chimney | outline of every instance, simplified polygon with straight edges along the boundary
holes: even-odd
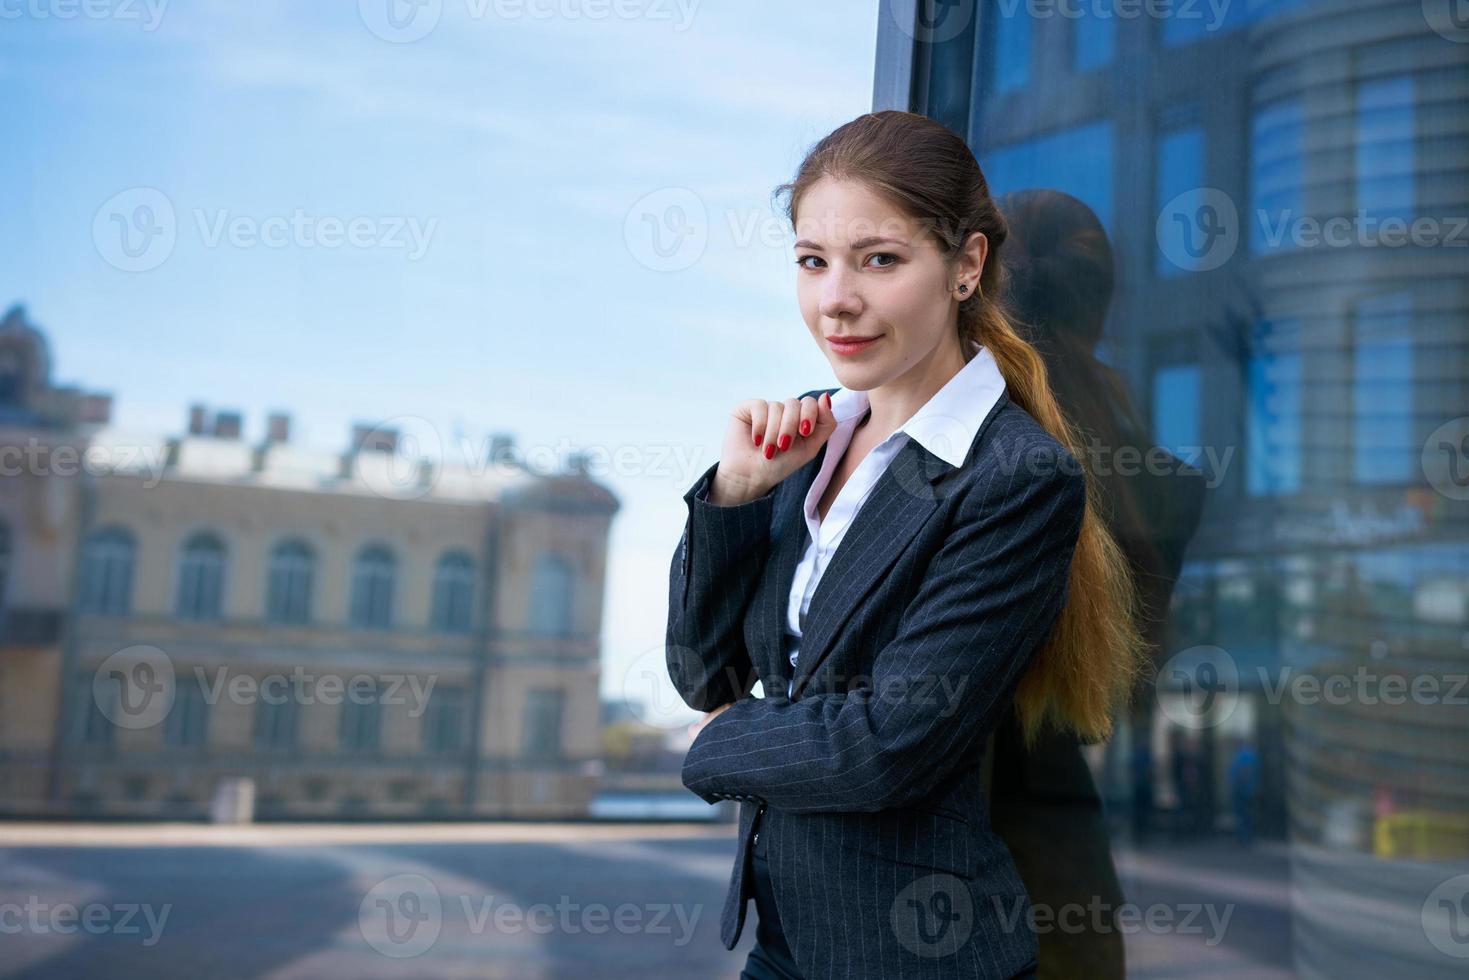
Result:
[[[207,415],[206,406],[201,403],[195,403],[190,406],[188,420],[188,435],[195,436],[204,435],[207,425]]]
[[[94,392],[85,394],[81,397],[78,412],[78,421],[82,423],[106,425],[111,422],[112,402],[112,395]]]
[[[372,451],[390,453],[396,452],[398,433],[396,429],[390,429],[379,426],[356,423],[353,428],[351,447],[352,453]]]
[[[488,452],[488,462],[493,465],[497,465],[501,463],[516,463],[515,456],[514,439],[512,435],[504,433],[497,433],[492,436]]]
[[[279,444],[288,442],[290,435],[291,417],[288,413],[280,412],[273,412],[267,416],[267,430],[266,441],[270,444]]]
[[[242,418],[240,413],[235,411],[221,411],[216,413],[214,423],[214,436],[223,439],[236,439],[240,438],[242,427]]]

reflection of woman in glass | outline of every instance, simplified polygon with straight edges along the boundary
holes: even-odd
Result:
[[[1041,356],[1016,333],[999,302],[1006,228],[973,155],[958,135],[919,114],[884,112],[858,117],[817,144],[786,189],[796,237],[797,295],[804,323],[843,386],[776,401],[743,400],[731,412],[721,456],[686,493],[689,519],[670,571],[668,670],[683,700],[707,713],[684,762],[683,781],[704,800],[741,800],[736,862],[721,922],[721,940],[732,950],[753,896],[760,924],[744,977],[1033,977],[1037,947],[1026,890],[990,820],[981,778],[985,741],[1013,705],[1023,743],[1050,729],[1097,741],[1109,735],[1114,710],[1135,681],[1140,651],[1127,564],[1097,513],[1096,486],[1081,470],[1082,445],[1051,392]],[[765,697],[748,697],[758,677]]]
[[[1010,300],[1018,331],[1042,356],[1059,407],[1102,464],[1089,474],[1099,489],[1099,513],[1126,556],[1137,593],[1137,622],[1150,652],[1161,648],[1169,598],[1202,503],[1201,474],[1172,457],[1160,473],[1122,471],[1111,463],[1121,449],[1133,450],[1135,459],[1158,459],[1145,425],[1134,410],[1122,376],[1096,357],[1114,288],[1114,256],[1102,223],[1085,203],[1057,190],[1026,190],[998,199],[1012,234],[1006,258]],[[1033,902],[1050,908],[1085,907],[1094,900],[1102,909],[1100,926],[1051,931],[1040,936],[1040,977],[1123,978],[1125,949],[1114,911],[1124,902],[1112,860],[1109,835],[1101,800],[1074,734],[1052,731],[1024,747],[1017,719],[1010,716],[995,734],[992,780],[992,822],[1013,856]],[[1136,743],[1131,774],[1142,791],[1135,817],[1145,825],[1153,787],[1151,752],[1147,741]],[[1133,730],[1147,736],[1150,698],[1136,699]]]

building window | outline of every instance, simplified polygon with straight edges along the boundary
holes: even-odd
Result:
[[[434,688],[423,716],[424,734],[424,747],[427,752],[437,755],[455,754],[463,750],[464,746],[467,717],[468,698],[466,689],[462,687],[439,687]]]
[[[203,688],[198,678],[179,681],[176,686],[175,699],[164,720],[164,744],[176,747],[203,747],[206,742],[209,708]]]
[[[1302,361],[1299,349],[1299,321],[1291,320],[1257,323],[1247,374],[1246,490],[1252,496],[1294,493],[1301,489],[1301,463]]]
[[[136,545],[133,536],[125,529],[113,527],[102,529],[89,536],[83,548],[79,603],[82,613],[109,616],[126,616],[130,613]]]
[[[1290,228],[1303,218],[1304,156],[1304,109],[1299,101],[1289,100],[1257,110],[1251,122],[1250,171],[1250,213],[1247,217],[1250,250],[1257,254],[1294,247]]]
[[[1413,440],[1414,355],[1412,341],[1412,295],[1407,292],[1398,292],[1357,301],[1354,311],[1355,340],[1352,392],[1354,476],[1358,484],[1409,483],[1417,466],[1419,451]]]
[[[562,754],[561,730],[564,700],[564,693],[559,689],[532,689],[526,693],[523,741],[523,753],[526,758],[544,761],[559,759]]]
[[[9,577],[12,549],[12,537],[9,525],[0,521],[0,610],[3,610],[8,590]]]
[[[390,550],[382,545],[372,545],[363,549],[354,562],[350,614],[351,623],[357,627],[384,629],[392,625],[392,610],[396,571],[396,561]]]
[[[444,632],[462,633],[471,630],[475,575],[473,559],[466,553],[459,550],[442,556],[436,566],[433,585],[432,624],[434,629]]]
[[[299,539],[279,543],[272,552],[269,565],[267,589],[267,618],[272,622],[284,624],[304,624],[310,620],[315,564],[314,554],[309,545]]]
[[[1071,20],[1072,62],[1073,70],[1080,74],[1111,64],[1115,54],[1116,18],[1111,7],[1079,5],[1078,11],[1080,15]]]
[[[1029,83],[1032,40],[1032,17],[1027,5],[996,0],[990,6],[992,50],[991,63],[992,69],[991,84],[994,95],[1023,89]]]
[[[211,620],[220,618],[222,611],[223,583],[226,553],[225,546],[218,536],[210,532],[199,532],[188,539],[180,556],[176,610],[179,618],[193,620]]]
[[[115,727],[108,716],[120,717],[119,696],[116,682],[103,685],[100,691],[94,687],[94,675],[89,672],[79,672],[74,677],[70,694],[75,737],[83,743],[90,745],[112,745]],[[104,699],[108,702],[105,707],[98,699]]]
[[[1228,3],[1213,5],[1204,3],[1175,5],[1169,16],[1159,18],[1162,42],[1166,47],[1178,47],[1224,35],[1245,25],[1248,21],[1259,17],[1266,7],[1281,5],[1279,0],[1257,0],[1253,3]]]
[[[1036,138],[1013,143],[977,153],[992,194],[996,196],[1034,188],[1047,188],[1062,191],[1087,203],[1110,234],[1113,220],[1113,125],[1109,122],[1096,122],[1052,132]]]
[[[340,740],[344,750],[357,753],[377,752],[380,747],[381,723],[380,701],[376,682],[364,684],[354,681],[346,687],[342,701]]]
[[[531,586],[529,628],[534,633],[562,636],[572,633],[573,608],[576,574],[572,564],[559,555],[545,554],[538,559],[532,575]]]
[[[299,730],[299,712],[297,702],[285,691],[267,687],[262,689],[255,711],[254,743],[257,749],[273,750],[294,749],[297,745]]]
[[[1203,188],[1205,180],[1204,167],[1205,138],[1203,128],[1196,124],[1169,127],[1160,132],[1156,148],[1155,175],[1155,214],[1161,214],[1167,205],[1180,195]],[[1180,276],[1190,271],[1191,260],[1201,258],[1213,244],[1212,236],[1217,234],[1205,214],[1195,212],[1189,221],[1168,223],[1158,229],[1154,266],[1156,274],[1162,277]]]
[[[1396,218],[1411,222],[1415,209],[1414,78],[1404,75],[1362,82],[1357,87],[1355,145],[1356,193],[1357,206],[1367,217],[1379,220]]]
[[[1152,422],[1155,442],[1184,462],[1195,464],[1200,452],[1200,416],[1201,372],[1197,364],[1175,364],[1156,369],[1152,381]]]

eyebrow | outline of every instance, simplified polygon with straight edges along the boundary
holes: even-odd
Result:
[[[887,243],[908,246],[908,242],[898,239],[888,237],[872,236],[850,244],[850,250],[856,251],[870,247],[874,245]],[[796,241],[794,247],[799,248],[806,248],[820,251],[824,250],[820,245],[805,239]]]

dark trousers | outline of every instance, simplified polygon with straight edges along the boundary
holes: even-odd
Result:
[[[752,854],[755,896],[758,919],[755,945],[749,953],[739,980],[802,980],[802,976],[792,956],[783,933],[774,901],[764,835],[760,834],[756,839]],[[1036,980],[1034,961],[1010,980]]]
[[[774,900],[766,849],[765,835],[758,834],[752,853],[752,865],[758,922],[756,934],[757,942],[748,955],[740,980],[802,980],[802,976],[792,956],[783,932]],[[756,831],[760,830],[758,817]]]

